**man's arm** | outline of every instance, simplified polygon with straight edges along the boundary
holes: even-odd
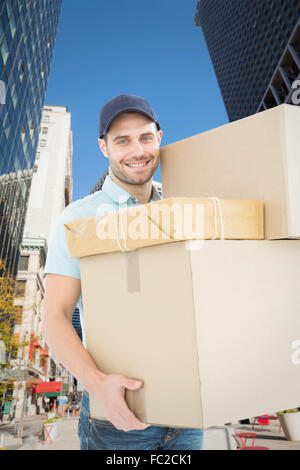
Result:
[[[106,411],[106,418],[118,429],[126,431],[135,429],[142,430],[148,426],[140,422],[128,408],[124,397],[125,389],[136,390],[142,386],[142,382],[127,378],[121,375],[101,373],[90,355],[81,342],[72,324],[72,316],[81,292],[81,281],[75,278],[54,274],[47,274],[45,286],[45,299],[42,325],[45,338],[48,345],[57,358],[77,379],[83,385],[85,389],[103,404]]]

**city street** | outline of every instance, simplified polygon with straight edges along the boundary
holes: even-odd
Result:
[[[23,437],[27,438],[28,437],[36,434],[42,429],[42,425],[43,421],[47,419],[47,414],[40,415],[30,416],[25,416],[24,418],[23,433]],[[8,434],[12,435],[15,434],[16,425],[18,426],[20,422],[18,419],[16,422],[11,424],[4,421],[4,423],[0,425],[0,433]]]
[[[79,440],[77,436],[78,417],[66,417],[61,420],[61,427],[59,436],[50,443],[49,436],[45,443],[39,439],[43,426],[43,421],[47,420],[47,415],[30,416],[24,418],[23,439],[16,438],[15,435],[16,424],[6,424],[0,425],[0,435],[4,433],[4,448],[7,450],[79,450]]]
[[[51,443],[49,439],[45,442],[38,439],[38,434],[42,429],[42,421],[47,418],[45,414],[40,416],[26,417],[24,425],[24,436],[23,440],[14,438],[14,425],[4,425],[0,426],[0,434],[5,434],[4,439],[4,446],[6,450],[79,450],[79,440],[77,435],[78,417],[66,417],[61,420],[61,426],[59,434]],[[256,446],[264,446],[272,450],[300,450],[300,441],[287,441],[282,432],[279,431],[277,422],[264,426],[255,425],[253,429],[251,424],[232,424],[228,426],[234,433],[249,432],[256,432],[255,443]],[[219,450],[218,448],[213,449],[207,439],[205,439],[204,450]],[[247,445],[251,445],[251,439],[249,439]]]

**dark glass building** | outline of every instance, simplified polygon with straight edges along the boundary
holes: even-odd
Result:
[[[0,258],[4,260],[9,273],[15,275],[17,267],[19,248],[21,242],[27,202],[37,145],[41,115],[44,102],[53,51],[61,8],[62,0],[0,0]]]
[[[79,309],[80,308],[76,307],[73,313],[72,320],[72,325],[74,328],[81,341],[82,341],[82,329],[80,319],[80,314]]]
[[[202,28],[226,108],[229,120],[233,121],[285,102],[292,103],[293,83],[299,77],[300,65],[300,47],[299,34],[300,0],[198,0],[195,23]]]

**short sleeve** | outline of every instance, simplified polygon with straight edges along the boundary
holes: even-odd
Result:
[[[72,218],[64,211],[57,220],[52,230],[50,237],[44,275],[49,273],[62,275],[80,279],[80,263],[79,258],[70,258],[65,234],[64,223],[69,222]]]

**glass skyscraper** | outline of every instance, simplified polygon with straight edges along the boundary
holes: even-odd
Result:
[[[26,209],[38,140],[40,122],[44,101],[61,8],[62,0],[0,0],[0,180],[0,258],[5,261],[6,267],[11,274],[16,274],[19,250],[24,224]]]
[[[300,47],[299,34],[300,0],[198,0],[195,23],[202,28],[226,108],[229,120],[233,121],[285,102],[291,102],[292,86],[295,80],[299,77],[300,67]]]

